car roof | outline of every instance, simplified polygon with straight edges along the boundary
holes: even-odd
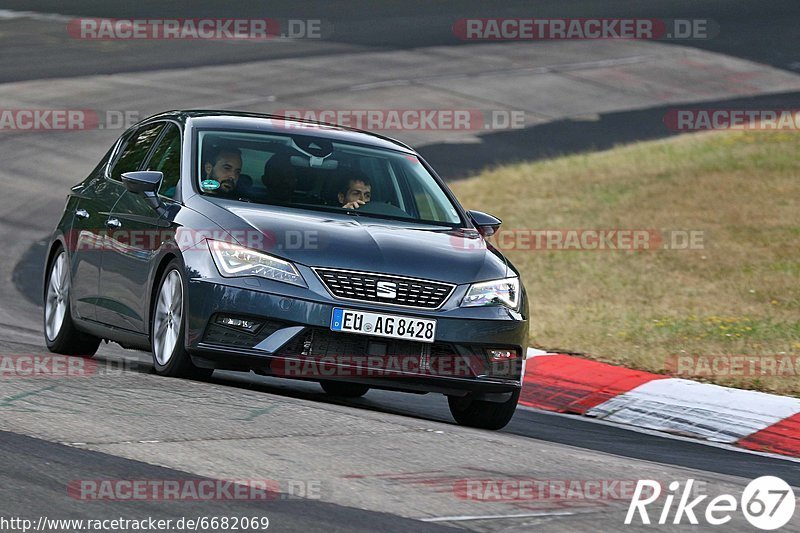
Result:
[[[219,110],[175,110],[148,117],[142,123],[162,119],[172,119],[193,128],[235,129],[260,130],[267,132],[305,134],[327,139],[332,141],[349,142],[417,154],[412,148],[396,139],[359,129],[301,119],[288,118],[278,115]]]

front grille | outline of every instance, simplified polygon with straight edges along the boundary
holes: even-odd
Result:
[[[314,268],[315,271],[331,294],[336,298],[368,302],[372,302],[428,309],[437,309],[445,302],[454,289],[454,285],[445,283],[373,273],[319,268]],[[382,290],[379,294],[379,282]],[[395,296],[391,296],[393,290]]]

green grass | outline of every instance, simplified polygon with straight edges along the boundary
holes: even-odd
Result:
[[[664,140],[627,145],[606,151],[495,168],[451,185],[465,208],[487,211],[503,219],[503,230],[611,228],[702,231],[703,249],[640,251],[587,251],[503,250],[522,272],[532,304],[531,343],[548,349],[583,353],[586,357],[657,372],[667,372],[669,358],[677,354],[778,356],[782,354],[800,355],[800,134],[793,132],[717,132],[686,135]],[[800,395],[800,377],[759,376],[711,378],[722,384]]]

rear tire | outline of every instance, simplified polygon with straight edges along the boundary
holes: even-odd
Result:
[[[152,310],[150,337],[155,371],[160,376],[205,379],[210,377],[214,370],[195,367],[185,347],[186,309],[185,293],[186,286],[182,272],[182,264],[175,258],[168,264],[161,277]]]
[[[513,416],[516,409],[520,391],[513,392],[511,398],[501,403],[475,399],[471,394],[464,397],[448,396],[448,403],[452,415],[458,424],[471,427],[494,430],[498,430],[506,426]]]
[[[71,316],[70,295],[71,281],[69,269],[69,261],[64,250],[60,249],[48,267],[47,284],[44,295],[43,315],[45,339],[48,350],[55,353],[66,355],[80,356],[90,358],[95,354],[99,346],[101,339],[80,331],[76,327]]]
[[[333,381],[321,381],[320,384],[324,391],[329,395],[350,398],[355,398],[363,396],[371,389],[365,385]]]

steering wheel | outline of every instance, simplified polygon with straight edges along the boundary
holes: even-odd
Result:
[[[388,203],[373,201],[365,204],[351,211],[358,212],[362,212],[366,213],[399,217],[411,218],[411,215],[398,207]]]

